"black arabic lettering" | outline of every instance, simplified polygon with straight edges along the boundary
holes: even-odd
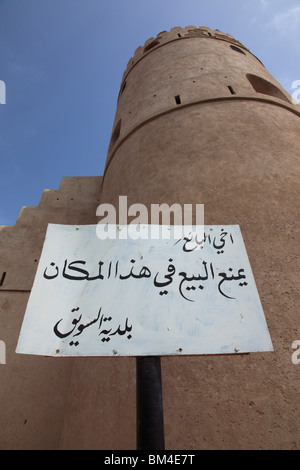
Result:
[[[214,237],[212,242],[212,236],[209,232],[208,234],[204,232],[204,237],[200,241],[198,238],[198,233],[191,233],[187,236],[178,240],[174,244],[174,246],[180,242],[180,241],[184,241],[182,248],[184,252],[191,252],[200,247],[202,250],[205,242],[209,243],[207,244],[212,245],[217,250],[217,254],[224,253],[224,249],[226,240],[225,239],[228,234],[229,233],[224,231],[223,227],[219,235]],[[233,239],[232,234],[229,234],[232,244],[234,243]],[[217,242],[217,237],[219,239]],[[209,230],[212,231],[212,229]]]
[[[131,269],[129,274],[127,275],[122,275],[120,274],[119,278],[122,280],[128,279],[130,277],[137,278],[135,279],[145,278],[143,277],[147,278],[151,277],[151,273],[148,267],[144,266],[141,268],[138,274],[134,274],[133,271],[134,265]],[[132,259],[131,259],[131,263],[134,264],[136,260]]]
[[[54,333],[60,338],[65,338],[73,333],[78,323],[80,322],[82,315],[80,315],[78,319],[74,318],[72,322],[72,323],[74,326],[72,330],[66,333],[62,333],[58,330],[58,326],[63,319],[63,318],[61,319],[55,324],[54,329]],[[72,313],[79,310],[79,307],[75,308],[71,310]]]
[[[132,276],[133,277],[135,277],[133,273],[133,268],[132,266],[130,273],[128,275],[124,276],[120,274],[119,278],[122,280],[123,280],[127,279]],[[131,259],[131,263],[134,264],[135,262],[135,260],[133,259]]]
[[[220,294],[227,298],[232,299],[234,299],[234,297],[231,297],[225,294],[221,288],[221,286],[224,281],[228,281],[244,279],[246,278],[245,274],[241,274],[244,273],[244,269],[242,268],[238,270],[238,274],[239,275],[235,276],[234,275],[228,276],[225,272],[219,273],[219,276],[223,278],[218,284],[218,289],[220,293]],[[249,284],[247,282],[243,282],[238,284],[241,286],[245,286]],[[231,272],[234,270],[231,268],[230,268],[227,270]]]
[[[126,318],[125,327],[126,328],[122,329],[121,328],[120,324],[115,332],[110,334],[110,336],[114,336],[116,334],[123,335],[132,330],[132,324],[129,328],[128,323],[128,318]],[[131,337],[131,335],[130,335],[129,334],[128,339],[130,339]]]
[[[46,272],[48,268],[45,269],[43,276],[46,279],[53,279],[57,277],[59,273],[59,269],[58,268],[53,261],[52,263],[51,261],[50,266],[54,267],[54,265],[56,270],[55,274],[51,275],[48,275]]]
[[[118,335],[123,336],[127,333],[127,339],[129,340],[133,337],[130,333],[132,330],[132,325],[129,325],[127,316],[123,329],[120,323],[116,329],[106,327],[101,329],[104,323],[113,321],[111,316],[101,315],[102,307],[100,307],[97,316],[92,320],[87,323],[81,323],[82,315],[77,318],[73,318],[72,323],[73,327],[70,331],[64,332],[60,331],[59,327],[63,319],[60,319],[54,326],[53,330],[56,336],[62,339],[64,339],[72,335],[73,338],[80,336],[86,328],[88,328],[93,325],[99,321],[99,325],[98,328],[100,331],[98,335],[103,336],[101,340],[103,342],[109,342],[112,336]],[[68,345],[77,347],[79,344],[78,340],[75,341],[71,340]],[[77,312],[80,308],[78,307],[71,310],[72,313]]]
[[[111,260],[109,264],[108,275],[108,280],[110,278],[111,272],[112,261]]]
[[[79,260],[71,262],[67,265],[68,260],[66,259],[64,263],[63,273],[63,277],[70,280],[82,280],[87,279],[89,275],[88,271],[85,270],[75,266],[73,265],[78,264],[85,265],[87,261],[81,260]],[[74,272],[81,273],[76,275],[69,274],[66,272],[67,268],[72,271]]]
[[[225,238],[227,237],[228,233],[229,232],[224,231],[223,227],[221,230],[221,234],[219,236],[219,244],[216,243],[216,238],[218,237],[214,237],[213,246],[217,251],[217,254],[221,254],[224,253],[223,247],[224,249],[226,241]],[[232,244],[234,243],[233,238],[231,232],[229,235]]]
[[[153,285],[159,288],[159,295],[164,296],[168,294],[168,287],[174,280],[178,281],[178,290],[181,297],[190,302],[194,302],[193,296],[189,295],[196,291],[203,290],[205,284],[202,284],[209,279],[214,280],[217,275],[212,262],[202,261],[203,273],[190,274],[184,271],[177,272],[173,259],[169,258],[169,263],[166,273],[156,272],[153,281]],[[90,281],[98,279],[103,280],[104,276],[101,271],[104,264],[103,260],[98,262],[98,274],[91,276],[86,268],[86,261],[82,259],[70,262],[66,258],[62,272],[63,277],[70,280],[86,280]],[[112,260],[107,263],[105,278],[110,279],[117,278],[123,281],[129,279],[148,279],[152,276],[149,267],[142,265],[138,266],[135,259],[130,260],[131,266],[130,271],[125,274],[119,274],[119,261]],[[230,290],[227,291],[225,281],[240,281],[239,286],[247,286],[246,277],[242,268],[238,269],[237,275],[232,274],[233,269],[229,268],[227,272],[223,271],[218,274],[216,283],[220,294],[229,299],[234,299]],[[100,320],[100,327],[105,318],[107,322],[108,317],[101,316],[100,309],[96,318],[87,323],[80,323],[81,317],[73,319],[72,328],[67,332],[60,331],[62,319],[59,320],[54,327],[54,331],[57,336],[61,338],[65,338],[70,335],[79,336],[87,328]],[[209,243],[218,253],[223,251],[226,241],[230,240],[233,244],[233,239],[231,234],[222,228],[220,235],[212,237],[211,234],[204,234],[204,238],[199,242],[196,235],[193,240],[198,246],[202,246],[203,242]],[[45,279],[55,279],[59,274],[59,267],[52,261],[49,266],[44,271],[43,275]],[[114,335],[126,330],[127,323],[124,330],[120,325],[116,330],[110,329],[105,329],[99,333],[107,335],[106,342],[110,335]],[[190,233],[189,237],[184,237],[183,251],[192,251],[196,248],[188,245],[193,238]],[[177,240],[176,244],[181,240]]]
[[[125,335],[128,331],[130,333],[132,329],[132,325],[128,327],[128,319],[127,317],[125,323],[125,327],[126,328],[122,329],[120,323],[117,329],[113,332],[111,334],[112,328],[108,329],[102,329],[99,334],[99,336],[103,334],[105,336],[100,340],[103,342],[108,342],[110,341],[110,337],[115,335],[117,334],[121,336]],[[101,327],[102,323],[102,321],[111,321],[112,317],[106,317],[105,318],[103,314],[100,321],[99,329]],[[131,333],[126,338],[130,340],[132,337]]]
[[[216,242],[216,238],[215,236],[213,242],[213,246],[216,250],[217,248],[217,254],[219,254],[224,253],[223,249],[225,245],[225,238],[227,234],[227,232],[223,232],[220,236],[220,245],[217,245]]]
[[[205,276],[201,276],[200,274],[196,275],[189,276],[188,277],[186,272],[180,272],[179,274],[182,278],[182,279],[179,285],[179,290],[180,294],[184,299],[189,301],[194,302],[194,300],[190,299],[184,295],[183,290],[182,291],[184,282],[189,281],[197,281],[197,285],[199,281],[204,281],[208,279],[207,261],[203,261],[202,263],[204,267],[205,271]],[[190,291],[191,290],[195,291],[197,287],[195,287],[195,285],[190,286],[186,287],[186,290]],[[198,287],[201,291],[204,288],[201,282],[198,286]],[[213,275],[213,270],[212,263],[210,263],[210,267]]]
[[[97,279],[102,279],[100,280],[104,279],[104,277],[101,273],[101,268],[104,263],[101,261],[100,260],[98,264],[99,266],[99,271],[97,275],[92,277],[88,277],[87,280],[89,281]]]
[[[75,264],[86,265],[86,261],[82,260],[79,260],[73,261],[68,264],[67,265],[68,261],[67,258],[64,263],[63,274],[62,274],[64,278],[71,280],[87,280],[89,281],[97,279],[103,279],[104,277],[101,273],[101,268],[104,263],[100,260],[98,264],[99,266],[99,271],[97,275],[95,276],[89,277],[89,273],[88,271],[77,266]],[[67,272],[67,268],[70,271],[80,273],[76,275],[70,274]]]
[[[203,238],[199,241],[198,237],[198,233],[194,234],[195,233],[191,233],[187,236],[181,239],[177,240],[174,244],[174,246],[178,243],[183,240],[185,242],[182,247],[183,251],[186,252],[191,252],[200,247],[203,250],[203,246],[207,239],[211,244],[211,240],[210,235],[211,234],[207,235],[204,233],[204,238]],[[188,245],[191,243],[191,246]],[[192,244],[194,243],[195,245]]]
[[[203,243],[204,243],[206,239],[204,233],[204,237],[200,242],[198,239],[198,234],[194,235],[195,234],[190,234],[190,237],[186,237],[184,238],[185,242],[183,246],[183,251],[185,252],[189,252],[193,251],[199,247],[202,249],[203,247]],[[190,248],[187,247],[187,246],[192,240],[195,244],[195,246]]]
[[[80,324],[77,328],[79,332],[72,336],[74,337],[80,335],[84,329],[90,326],[98,321],[100,316],[101,310],[101,308],[100,307],[98,314],[98,315],[95,319],[90,322],[86,324]]]
[[[99,329],[100,329],[103,322],[110,321],[112,320],[112,317],[106,317],[103,315],[102,315],[100,320]],[[99,333],[99,337],[101,334],[108,335],[111,331],[113,329],[105,330],[107,329],[102,329]],[[110,341],[110,338],[102,338],[102,342],[109,341]]]
[[[167,269],[169,274],[165,274],[164,277],[164,278],[168,280],[161,282],[157,281],[157,276],[158,278],[159,273],[156,274],[154,280],[154,285],[157,287],[164,287],[172,283],[173,281],[173,277],[176,271],[175,267],[173,264],[169,264],[168,268]],[[168,293],[168,291],[164,290],[162,291],[160,291],[160,295],[164,295]],[[172,263],[173,261],[172,257],[171,259],[170,257],[169,262]]]

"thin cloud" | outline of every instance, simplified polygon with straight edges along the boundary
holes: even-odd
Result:
[[[269,6],[270,2],[270,0],[259,0],[263,8],[264,9],[265,9]]]
[[[291,33],[299,32],[300,26],[300,4],[299,6],[293,7],[289,9],[285,12],[276,13],[272,19],[269,23],[269,27],[270,26],[274,28],[283,35],[287,35]]]

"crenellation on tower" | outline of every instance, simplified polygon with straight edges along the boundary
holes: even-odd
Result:
[[[297,112],[289,96],[279,83],[275,80],[258,59],[242,44],[230,35],[205,27],[188,26],[184,28],[176,27],[168,31],[159,33],[156,38],[152,37],[136,50],[134,56],[129,62],[121,83],[115,119],[107,157],[108,164],[117,147],[138,128],[147,122],[167,113],[176,112],[180,107],[189,106],[198,106],[208,101],[229,100],[237,99],[244,100],[264,100],[271,103],[290,107],[293,112]]]
[[[139,46],[135,51],[133,57],[129,60],[125,71],[124,71],[122,83],[132,67],[134,67],[138,61],[142,59],[145,54],[148,53],[155,48],[159,47],[171,41],[176,41],[182,39],[194,38],[209,39],[217,39],[227,41],[240,47],[244,50],[250,52],[241,42],[237,40],[231,35],[217,30],[213,30],[204,26],[196,27],[191,25],[184,28],[180,27],[175,27],[168,31],[161,31],[156,37],[152,37],[146,40],[143,46]]]

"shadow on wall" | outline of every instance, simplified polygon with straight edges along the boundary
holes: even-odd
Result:
[[[248,80],[256,92],[264,94],[278,98],[290,103],[289,99],[285,96],[283,92],[274,85],[266,80],[262,78],[252,74],[247,74],[246,76]]]

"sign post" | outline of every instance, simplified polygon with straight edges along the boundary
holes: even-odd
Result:
[[[136,398],[137,420],[137,450],[165,450],[164,433],[163,408],[161,372],[161,361],[159,356],[141,356],[136,358]]]
[[[272,344],[239,226],[204,226],[202,236],[192,227],[185,226],[182,237],[174,226],[165,227],[169,237],[159,238],[161,226],[142,226],[135,231],[140,236],[135,238],[126,237],[128,226],[117,226],[118,238],[99,239],[96,225],[80,226],[58,225],[49,224],[34,283],[28,303],[17,347],[17,353],[51,356],[136,356],[137,400],[137,445],[139,449],[164,449],[163,414],[160,357],[164,355],[231,354],[274,350]]]

